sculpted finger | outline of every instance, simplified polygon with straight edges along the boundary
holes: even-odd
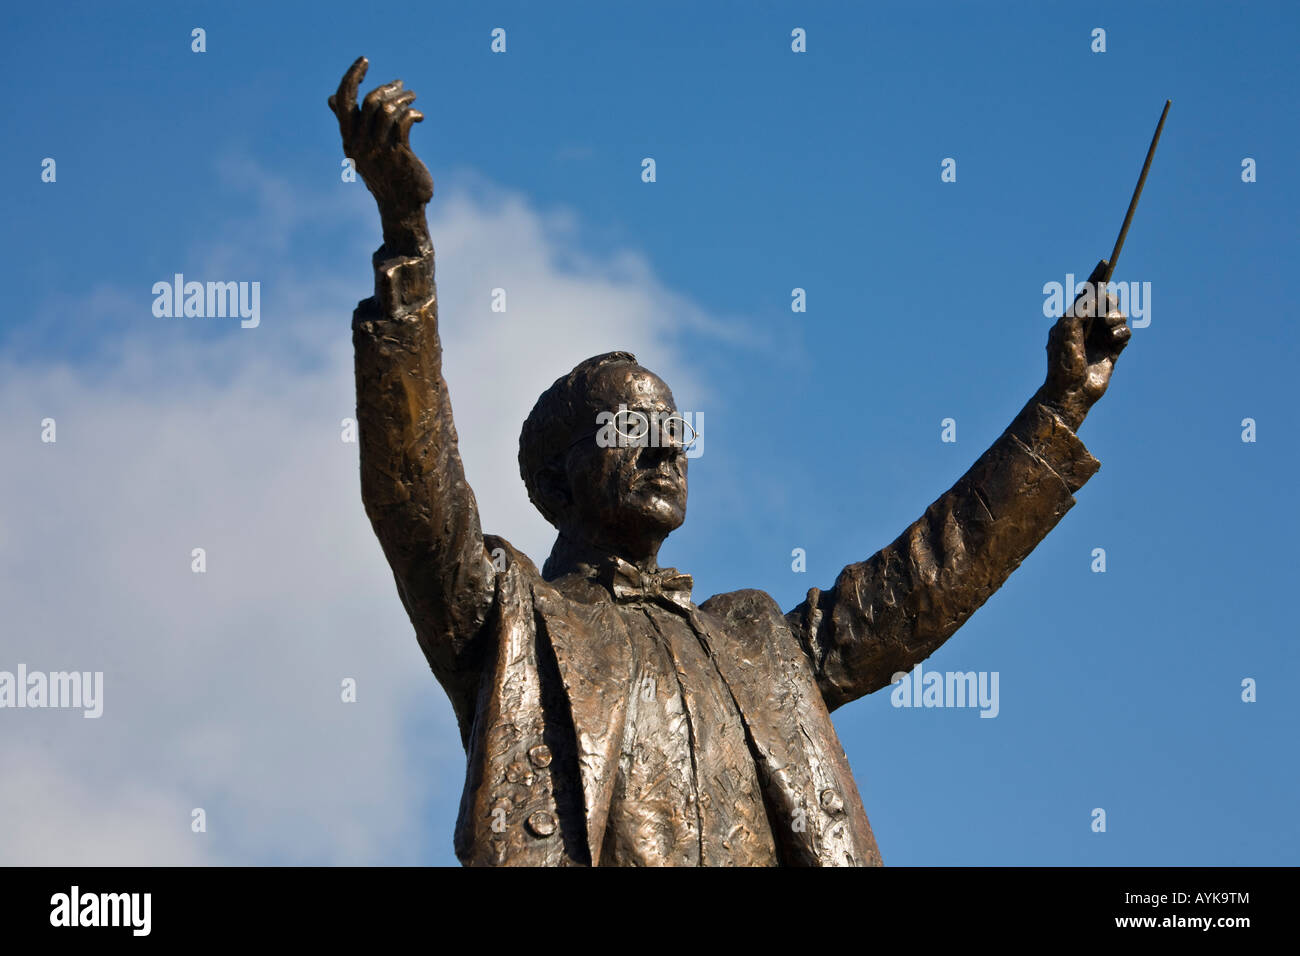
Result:
[[[341,120],[344,116],[350,115],[356,108],[356,96],[360,85],[368,69],[368,59],[363,56],[358,58],[346,72],[342,78],[336,94],[330,97],[329,104],[331,108]]]
[[[383,101],[393,96],[402,89],[402,81],[399,79],[375,88],[364,99],[362,105],[362,114],[369,114],[378,109]]]
[[[367,131],[372,141],[376,145],[385,141],[387,132],[387,126],[393,117],[393,104],[396,99],[404,94],[401,81],[397,81],[379,87],[366,97],[361,120],[363,128]]]
[[[1065,386],[1078,382],[1088,366],[1087,353],[1084,343],[1083,319],[1066,315],[1058,320],[1051,331],[1047,348],[1048,354],[1048,378]]]
[[[416,98],[416,94],[409,90],[405,90],[381,102],[375,117],[374,124],[374,134],[376,142],[386,142],[393,138],[393,132],[395,125],[407,111],[410,103]]]
[[[384,100],[381,108],[383,115],[376,121],[378,125],[377,131],[386,137],[395,123],[407,112],[407,108],[415,101],[415,90],[403,90],[388,99]]]
[[[1075,298],[1065,314],[1066,316],[1081,319],[1087,319],[1096,314],[1096,298],[1086,291]]]
[[[1128,326],[1122,322],[1109,328],[1110,340],[1110,354],[1116,356],[1126,347],[1130,340],[1132,333]]]
[[[1126,316],[1117,310],[1113,310],[1094,322],[1088,341],[1089,349],[1104,354],[1116,354],[1130,338],[1131,332],[1126,323]]]
[[[1052,342],[1059,348],[1069,349],[1073,351],[1082,351],[1084,336],[1085,317],[1081,315],[1075,315],[1072,311],[1067,313],[1059,319],[1052,329]]]
[[[411,125],[414,123],[423,121],[424,117],[420,111],[412,109],[408,109],[397,119],[396,128],[398,141],[403,145],[409,145],[409,133]]]

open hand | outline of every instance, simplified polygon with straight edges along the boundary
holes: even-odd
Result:
[[[397,80],[379,87],[368,93],[359,108],[355,99],[368,68],[368,59],[360,56],[344,75],[336,93],[329,98],[329,106],[338,119],[345,155],[354,161],[357,171],[377,201],[383,223],[386,244],[393,245],[416,234],[428,234],[424,222],[424,207],[433,197],[433,182],[428,170],[409,146],[409,132],[413,123],[423,121],[423,115],[409,106],[417,97],[413,91],[403,89],[402,80]]]

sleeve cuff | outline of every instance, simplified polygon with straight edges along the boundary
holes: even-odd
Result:
[[[1100,464],[1073,431],[1052,411],[1037,401],[1032,401],[1007,431],[1020,442],[1031,456],[1058,476],[1072,495],[1099,470]]]
[[[396,257],[374,262],[375,276],[375,288],[374,303],[381,315],[396,317],[423,310],[432,302],[436,295],[433,277],[433,254],[432,250],[424,256],[412,257]]]

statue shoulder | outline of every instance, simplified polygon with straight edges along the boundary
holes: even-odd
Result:
[[[784,624],[784,615],[775,599],[767,592],[757,589],[741,589],[735,591],[720,593],[709,598],[699,606],[700,610],[717,618],[730,627],[744,627],[760,621],[775,621]]]
[[[513,569],[522,575],[534,581],[541,581],[541,575],[533,561],[524,553],[502,537],[490,534],[484,534],[483,539],[486,554],[498,575]]]

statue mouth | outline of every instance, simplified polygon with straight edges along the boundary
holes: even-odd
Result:
[[[642,478],[636,482],[636,487],[648,487],[655,490],[670,492],[677,492],[680,488],[680,484],[675,478],[658,474]]]

